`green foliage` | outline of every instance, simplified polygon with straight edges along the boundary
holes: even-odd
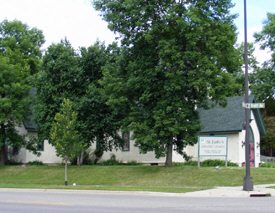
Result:
[[[115,62],[110,62],[104,66],[103,78],[99,81],[108,99],[108,103],[119,111],[124,112],[122,130],[126,131],[133,130],[132,139],[135,139],[135,146],[139,147],[141,154],[150,151],[154,151],[157,158],[169,155],[170,165],[172,154],[168,154],[173,144],[179,154],[184,155],[183,148],[189,144],[194,145],[197,141],[197,135],[201,128],[199,117],[196,107],[202,107],[207,108],[214,104],[226,105],[226,97],[234,95],[239,86],[231,74],[239,69],[240,65],[238,53],[234,46],[236,39],[236,28],[233,21],[236,16],[229,13],[230,9],[233,5],[230,0],[186,1],[147,1],[141,0],[131,1],[123,0],[119,1],[101,0],[94,0],[94,6],[101,14],[111,30],[120,34],[122,47],[120,54]],[[207,101],[210,96],[213,103],[208,105]]]
[[[266,126],[267,134],[265,136],[261,136],[261,143],[260,141],[261,149],[264,150],[269,150],[270,152],[270,156],[272,156],[273,151],[271,150],[275,149],[275,116],[269,116],[265,115],[263,121],[264,119],[265,128]],[[268,108],[267,107],[266,110],[266,114],[268,110]]]
[[[27,163],[25,164],[30,165],[44,165],[42,161],[34,160],[36,161],[30,161]]]
[[[125,164],[122,165],[127,165],[134,166],[141,165],[143,164],[136,161],[130,161]]]
[[[225,162],[224,160],[214,159],[216,160],[209,159],[207,160],[201,161],[200,164],[201,167],[212,167],[221,166],[225,166]],[[198,162],[196,161],[188,161],[184,163],[184,165],[197,166],[198,164]],[[238,167],[238,164],[228,161],[227,164],[227,166],[232,167]]]
[[[254,34],[255,40],[255,42],[260,43],[261,49],[265,50],[265,48],[271,48],[269,49],[273,52],[271,61],[274,63],[275,61],[275,39],[274,41],[275,35],[275,13],[267,13],[267,18],[263,23],[263,28],[261,32],[257,33]]]
[[[78,75],[81,71],[78,65],[79,61],[79,57],[77,55],[69,42],[65,38],[64,42],[63,40],[58,44],[51,44],[46,51],[42,61],[41,72],[36,75],[32,80],[33,85],[36,89],[35,98],[35,110],[34,108],[35,121],[38,127],[39,140],[42,141],[49,139],[51,130],[55,115],[60,112],[60,108],[64,98],[67,98],[73,101],[77,95],[76,91],[79,87],[78,79]]]
[[[112,154],[109,160],[99,162],[96,164],[101,165],[107,166],[114,165],[121,165],[122,163],[117,160],[116,161],[116,156],[113,154]]]
[[[251,77],[254,84],[256,84],[251,87],[252,92],[257,95],[258,99],[261,101],[270,98],[274,97],[275,85],[275,74],[274,70],[275,66],[275,14],[269,13],[267,13],[267,18],[263,23],[264,27],[263,25],[262,31],[259,32],[254,34],[255,42],[260,44],[261,49],[266,50],[264,49],[269,48],[272,53],[271,57],[272,56],[270,60],[266,60],[262,68],[253,73]]]
[[[17,20],[11,21],[5,20],[0,23],[0,55],[10,56],[9,57],[13,65],[14,64],[20,64],[24,67],[28,69],[29,74],[33,74],[38,72],[40,64],[40,60],[42,57],[42,53],[40,49],[45,41],[42,31],[35,28],[31,28],[27,25]]]
[[[64,99],[64,103],[61,104],[61,113],[57,113],[54,118],[54,121],[51,130],[50,135],[50,139],[52,144],[56,149],[56,155],[61,157],[66,161],[71,158],[79,155],[83,147],[81,142],[79,139],[78,131],[76,129],[77,115],[72,109],[72,102],[68,99]]]
[[[275,116],[275,99],[271,98],[267,99],[265,102],[265,106],[266,116]]]
[[[257,69],[252,73],[250,74],[249,78],[251,86],[250,87],[252,94],[255,94],[257,98],[260,102],[274,97],[275,85],[275,73],[273,69],[269,64],[265,63],[263,67]]]
[[[266,150],[270,150],[270,156],[272,156],[272,151],[275,147],[275,136],[274,138],[275,130],[275,113],[274,109],[275,105],[274,106],[275,78],[275,33],[275,14],[267,13],[267,19],[263,22],[263,26],[262,31],[254,34],[255,42],[260,44],[261,49],[265,50],[266,48],[270,49],[272,53],[272,57],[270,60],[266,60],[262,68],[257,69],[251,74],[250,79],[252,83],[251,88],[252,93],[256,95],[259,101],[264,101],[266,104],[266,109],[261,111],[264,117],[264,121],[267,131],[267,135],[261,137],[261,149]]]
[[[27,143],[25,135],[20,135],[14,127],[22,125],[22,121],[27,120],[31,100],[29,93],[31,87],[28,81],[29,76],[37,72],[39,67],[42,54],[40,49],[45,40],[42,31],[35,28],[31,28],[19,21],[15,20],[10,22],[6,20],[0,23],[0,145],[1,149],[5,149],[4,143],[7,139],[10,146],[19,148],[19,149]],[[1,158],[4,159],[5,155]]]
[[[236,47],[240,57],[240,66],[237,72],[233,73],[233,78],[234,78],[236,83],[240,85],[239,89],[237,86],[236,95],[244,95],[245,91],[245,76],[242,67],[245,66],[245,59],[244,42],[240,43],[242,44],[237,44]],[[254,55],[255,49],[253,43],[247,43],[247,52],[248,66],[251,71],[252,68],[252,72],[260,68],[258,66],[259,62],[256,59]],[[249,81],[251,85],[252,84],[251,79]]]
[[[55,114],[59,112],[61,103],[63,98],[68,98],[74,103],[73,107],[74,111],[78,113],[76,125],[80,139],[85,148],[89,147],[91,142],[93,143],[96,141],[102,150],[110,150],[115,147],[120,147],[124,142],[117,133],[120,126],[120,112],[116,111],[105,103],[106,101],[100,91],[101,87],[99,86],[98,81],[102,76],[102,67],[108,61],[113,61],[113,58],[120,49],[114,44],[106,48],[104,44],[98,41],[93,45],[87,48],[82,47],[78,53],[73,48],[66,38],[58,44],[51,45],[47,50],[43,58],[42,71],[32,80],[36,89],[36,96],[35,117],[39,133],[39,139],[42,141],[49,138],[50,131]]]
[[[262,163],[261,162],[260,167],[267,168],[275,168],[275,163],[269,162],[265,162],[267,163]]]
[[[7,159],[5,163],[7,165],[21,165],[24,164],[20,161],[16,161],[12,159]]]
[[[98,160],[99,161],[103,154],[103,150],[98,148],[92,153],[95,155],[94,164],[97,164]]]

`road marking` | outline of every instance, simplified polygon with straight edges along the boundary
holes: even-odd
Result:
[[[61,203],[50,203],[36,202],[30,202],[16,201],[0,201],[0,203],[12,203],[27,204],[35,204],[50,205],[57,205],[68,206],[72,206],[71,204]]]

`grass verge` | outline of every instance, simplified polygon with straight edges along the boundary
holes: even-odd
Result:
[[[227,167],[221,167],[221,170],[216,170],[212,167],[199,168],[191,166],[175,166],[171,167],[157,166],[84,166],[81,167],[73,166],[68,166],[68,186],[64,186],[64,166],[30,166],[25,168],[18,166],[0,166],[0,187],[5,188],[29,188],[52,189],[67,189],[90,190],[105,190],[128,191],[144,191],[167,192],[182,193],[207,189],[217,186],[239,186],[243,184],[243,178],[245,175],[245,168]],[[251,174],[254,184],[268,184],[275,183],[275,169],[267,168],[251,168]],[[76,186],[71,185],[76,182]]]

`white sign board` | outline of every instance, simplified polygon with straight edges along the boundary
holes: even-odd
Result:
[[[227,156],[227,144],[228,139],[227,136],[199,136],[198,141],[198,155],[199,157],[222,156]]]

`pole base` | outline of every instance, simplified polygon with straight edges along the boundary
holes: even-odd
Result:
[[[65,181],[65,186],[67,186],[67,181]]]
[[[244,177],[243,188],[244,191],[253,191],[253,178],[251,177]]]

